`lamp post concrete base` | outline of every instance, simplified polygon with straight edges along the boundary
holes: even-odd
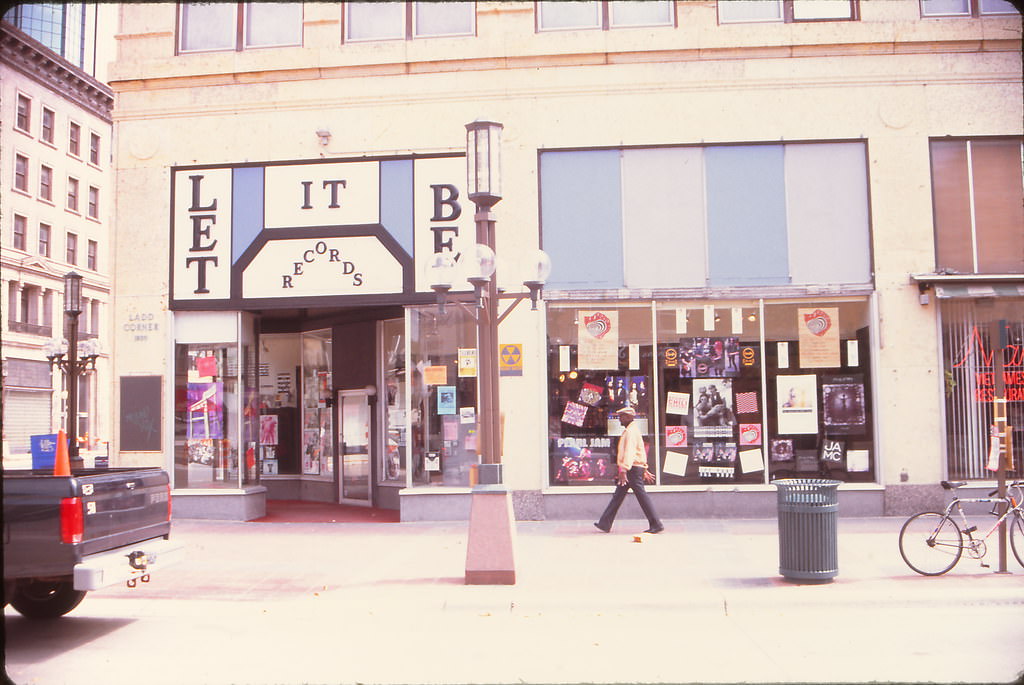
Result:
[[[465,574],[465,585],[515,585],[514,545],[515,530],[511,495],[503,485],[477,485],[471,495],[470,521]]]

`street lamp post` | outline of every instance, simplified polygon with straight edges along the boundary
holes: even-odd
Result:
[[[468,197],[475,203],[476,245],[463,259],[468,281],[474,286],[476,303],[474,315],[477,331],[478,356],[479,452],[478,481],[472,493],[465,579],[466,584],[515,584],[515,573],[513,543],[514,525],[510,495],[503,483],[498,360],[498,324],[526,297],[522,295],[503,295],[497,287],[495,271],[495,219],[492,208],[501,198],[500,152],[502,124],[493,121],[477,120],[467,125],[467,163]],[[430,265],[432,287],[438,295],[439,312],[443,313],[447,294],[453,283],[454,264],[447,255],[436,255]],[[537,250],[524,283],[529,290],[534,311],[550,269],[550,260],[543,251]],[[499,298],[514,298],[506,312],[498,315]]]
[[[68,453],[71,470],[80,469],[85,465],[80,455],[77,437],[78,401],[78,377],[84,375],[95,369],[95,360],[99,356],[94,341],[84,341],[79,350],[78,329],[78,319],[82,311],[82,276],[73,271],[66,274],[64,278],[64,306],[66,341],[59,343],[51,340],[47,345],[45,352],[52,366],[60,367],[67,379],[67,419]]]

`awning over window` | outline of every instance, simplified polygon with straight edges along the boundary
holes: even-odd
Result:
[[[956,284],[943,284],[935,283],[933,287],[936,297],[945,299],[1001,297],[1024,297],[1024,284],[1006,283],[991,284],[993,283],[973,284],[960,283]]]

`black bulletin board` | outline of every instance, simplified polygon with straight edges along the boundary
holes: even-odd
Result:
[[[161,431],[162,376],[121,376],[120,381],[120,451],[160,451],[162,447]]]

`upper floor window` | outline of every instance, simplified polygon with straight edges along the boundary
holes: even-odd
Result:
[[[99,189],[93,186],[90,186],[88,192],[88,217],[95,219],[99,219],[99,210],[98,206],[99,202]]]
[[[51,237],[52,229],[50,224],[40,223],[39,227],[38,242],[38,250],[39,254],[45,257],[50,257],[51,251]]]
[[[537,30],[602,29],[647,26],[674,26],[673,2],[665,1],[641,1],[604,0],[592,2],[563,2],[543,1],[537,2]]]
[[[43,107],[42,110],[41,133],[41,138],[45,143],[54,144],[55,114],[53,110]]]
[[[80,125],[74,122],[69,122],[69,153],[77,157],[80,156],[81,134],[81,129]]]
[[[1024,149],[1024,138],[982,138],[962,140],[934,140],[930,142],[933,205],[935,228],[936,269],[964,273],[1024,273],[1024,177],[1022,173],[1022,153]]]
[[[98,255],[98,243],[94,240],[88,240],[87,247],[87,266],[90,270],[97,271]]]
[[[18,94],[17,99],[16,128],[26,133],[31,133],[31,116],[32,102],[30,98],[22,94]]]
[[[77,235],[70,232],[66,236],[66,261],[72,265],[77,265]]]
[[[946,16],[973,16],[1007,14],[1018,14],[1018,11],[1013,4],[1007,0],[921,0],[921,13],[923,17]]]
[[[53,171],[49,166],[41,165],[40,170],[40,184],[39,195],[41,199],[48,201],[52,201],[52,187]]]
[[[787,22],[854,20],[859,18],[858,0],[719,0],[718,5],[719,23],[764,22]]]
[[[472,35],[475,31],[475,2],[413,2],[409,3],[389,2],[351,2],[345,4],[344,35],[346,41],[380,40]]]
[[[67,187],[67,209],[77,212],[79,208],[79,181],[73,177],[69,177]]]
[[[16,153],[15,160],[14,189],[28,193],[29,185],[28,173],[29,161],[27,157]]]
[[[20,250],[26,250],[27,240],[27,225],[28,221],[26,217],[18,215],[14,215],[13,224],[13,247]]]
[[[100,136],[95,133],[90,133],[90,145],[89,160],[91,164],[99,166],[100,162]]]
[[[302,45],[302,3],[260,3],[184,3],[180,4],[179,27],[179,52],[190,52],[226,50],[241,50],[246,48],[291,46]]]

